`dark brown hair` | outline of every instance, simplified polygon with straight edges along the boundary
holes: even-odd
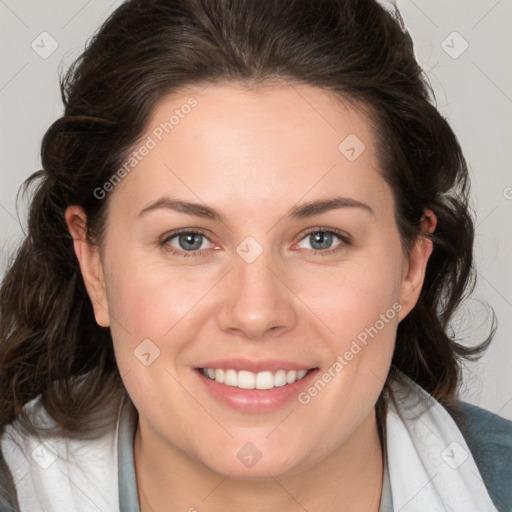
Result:
[[[29,214],[28,233],[5,274],[0,293],[0,428],[19,417],[26,429],[35,429],[21,408],[38,394],[61,433],[82,437],[94,431],[94,418],[105,415],[125,392],[115,362],[110,329],[97,326],[63,214],[68,206],[77,204],[86,210],[90,243],[100,243],[109,198],[101,200],[94,194],[120,167],[140,137],[158,100],[188,86],[229,80],[255,88],[274,83],[302,83],[333,91],[342,100],[362,104],[371,114],[378,139],[382,173],[395,193],[397,223],[404,247],[408,249],[420,234],[420,219],[424,208],[433,209],[438,221],[421,297],[412,312],[399,324],[392,366],[376,409],[380,426],[385,415],[389,383],[403,372],[448,407],[456,397],[462,359],[476,356],[488,345],[491,336],[478,347],[466,348],[448,333],[449,322],[461,300],[473,287],[472,254],[474,227],[468,208],[468,172],[457,138],[433,104],[433,94],[414,56],[412,42],[397,12],[390,13],[373,0],[130,0],[121,5],[102,26],[60,82],[65,113],[49,127],[42,142],[42,168],[25,180],[25,193],[34,185]]]

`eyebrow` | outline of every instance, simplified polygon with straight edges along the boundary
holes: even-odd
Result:
[[[358,208],[371,214],[374,215],[374,211],[369,205],[360,201],[350,198],[336,196],[335,197],[314,201],[293,207],[286,216],[288,219],[300,219],[324,213],[335,209],[348,208]],[[199,217],[210,219],[225,223],[225,218],[221,213],[210,207],[202,204],[177,200],[167,197],[162,197],[141,210],[138,215],[140,217],[152,211],[160,209],[169,209],[177,212]]]

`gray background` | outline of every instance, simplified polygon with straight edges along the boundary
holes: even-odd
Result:
[[[512,69],[510,65],[512,0],[398,0],[397,4],[415,43],[417,58],[427,73],[436,95],[438,108],[449,120],[458,136],[470,165],[477,230],[475,253],[479,279],[475,292],[453,324],[454,331],[468,344],[476,343],[484,336],[488,313],[485,303],[493,307],[498,318],[498,330],[491,347],[479,362],[466,365],[461,395],[463,399],[512,419],[512,347],[509,334],[512,330],[512,237],[509,230],[512,217],[512,121]],[[98,0],[49,0],[41,1],[0,0],[0,101],[1,117],[0,148],[2,159],[0,178],[0,276],[5,271],[8,256],[21,240],[22,232],[15,208],[16,191],[23,180],[40,166],[39,151],[41,139],[46,129],[60,114],[62,109],[58,84],[58,68],[64,70],[79,55],[85,42],[120,1]],[[20,203],[20,220],[25,218],[25,207]]]

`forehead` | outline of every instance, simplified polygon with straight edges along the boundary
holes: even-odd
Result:
[[[357,196],[360,200],[384,193],[385,185],[380,175],[375,147],[375,140],[369,120],[363,113],[331,92],[303,84],[284,84],[252,90],[232,83],[190,88],[163,98],[157,104],[134,151],[140,150],[138,159],[119,189],[127,189],[122,193],[133,208],[141,208],[143,202],[168,191],[191,200],[228,205],[260,203],[263,198],[270,202],[286,200],[293,203],[308,195],[307,200],[327,193]]]
[[[190,145],[215,151],[216,156],[221,157],[224,149],[230,148],[240,141],[244,150],[248,150],[248,142],[253,144],[254,151],[266,157],[283,147],[295,149],[286,156],[313,155],[326,151],[335,157],[339,156],[339,145],[348,135],[357,135],[368,147],[373,145],[373,135],[366,115],[352,103],[327,90],[303,84],[284,84],[251,89],[235,83],[221,83],[193,89],[162,98],[157,104],[144,131],[165,144],[164,139],[178,138],[180,132]],[[246,156],[255,157],[254,153]],[[233,155],[227,151],[232,160]]]

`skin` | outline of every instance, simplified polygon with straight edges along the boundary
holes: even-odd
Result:
[[[141,141],[193,96],[199,103],[111,192],[104,242],[100,248],[85,241],[86,216],[79,206],[68,207],[66,218],[98,323],[111,329],[117,361],[126,388],[140,415],[134,446],[136,472],[142,512],[166,510],[232,510],[261,511],[330,510],[341,502],[346,510],[378,511],[381,493],[383,466],[374,409],[390,365],[398,322],[408,314],[418,300],[432,243],[421,235],[408,256],[404,254],[394,216],[393,193],[379,172],[374,135],[363,113],[334,98],[329,92],[306,85],[278,85],[255,91],[228,82],[171,95],[159,101]],[[289,360],[326,371],[363,330],[373,325],[395,303],[402,309],[306,406],[294,399],[273,412],[244,413],[220,403],[208,394],[194,370],[206,361],[236,357]],[[138,216],[141,210],[164,195],[211,206],[223,214],[224,223],[162,208]],[[356,199],[372,208],[346,207],[291,221],[286,215],[294,206],[334,196]],[[158,243],[179,227],[204,229],[203,255],[189,256],[176,236],[165,243],[186,256],[169,253]],[[339,229],[350,236],[349,244],[334,236],[328,254],[314,253],[309,228]],[[349,134],[356,134],[367,149],[351,162],[337,148]],[[149,339],[160,349],[160,356],[146,367],[133,353],[143,339]],[[257,240],[264,252],[249,264],[235,250],[248,235]],[[249,441],[263,454],[251,469],[242,464],[236,454]],[[436,222],[433,213],[425,210],[424,231],[433,231]]]

